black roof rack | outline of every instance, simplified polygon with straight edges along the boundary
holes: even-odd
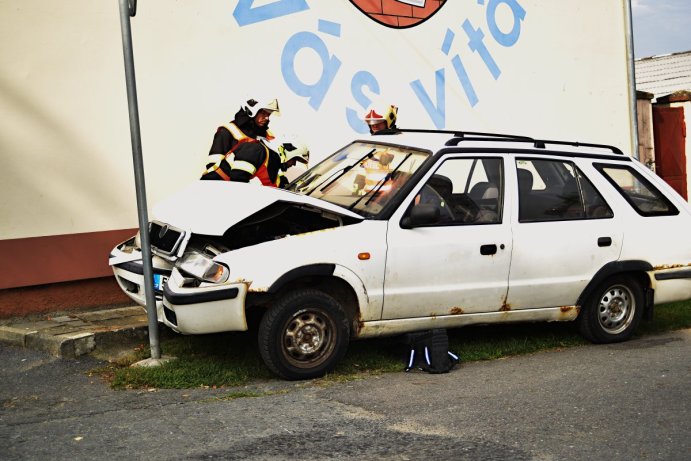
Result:
[[[445,143],[448,146],[455,145],[468,136],[484,137],[476,139],[504,139],[528,141],[532,141],[532,138],[526,136],[509,134],[494,133],[451,130],[416,129],[404,129],[397,128],[393,129],[387,129],[376,132],[375,135],[383,134],[381,135],[401,133],[431,133],[450,134],[454,137]]]
[[[564,141],[524,138],[511,138],[499,137],[490,140],[497,142],[528,142],[533,144],[533,147],[540,149],[546,149],[548,145],[559,145],[579,147],[586,147],[606,149],[611,151],[615,154],[620,155],[625,155],[620,149],[614,146],[602,144],[575,142],[577,141]],[[465,137],[461,138],[454,138],[446,142],[445,145],[449,146],[451,145],[455,146],[462,141],[482,141],[487,140],[487,138],[481,137]]]
[[[565,141],[536,139],[527,136],[507,134],[448,130],[414,129],[387,129],[376,133],[381,135],[400,133],[433,133],[450,134],[454,137],[446,141],[445,146],[456,146],[463,141],[485,141],[489,140],[501,142],[521,142],[532,143],[535,148],[545,149],[547,145],[561,145],[579,147],[588,147],[605,149],[610,150],[615,154],[620,155],[626,155],[618,148],[611,145]]]
[[[547,140],[535,140],[535,148],[546,148],[546,144],[563,145],[573,146],[578,147],[589,147],[606,149],[610,150],[614,153],[620,155],[625,155],[620,149],[616,147],[611,145],[590,143],[574,142],[565,141]]]

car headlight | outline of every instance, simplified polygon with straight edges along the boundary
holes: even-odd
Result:
[[[204,281],[214,283],[222,283],[228,280],[229,274],[229,269],[225,266],[214,261],[204,254],[196,252],[190,252],[183,255],[176,264],[178,269],[192,276]]]

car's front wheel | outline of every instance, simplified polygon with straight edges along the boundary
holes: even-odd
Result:
[[[346,354],[350,333],[350,326],[344,310],[338,301],[326,293],[316,290],[305,289],[293,292],[282,298],[266,312],[261,321],[258,334],[259,349],[264,362],[271,371],[289,380],[317,378],[333,369],[336,364]]]
[[[581,334],[589,340],[595,343],[608,343],[624,341],[628,339],[633,335],[641,320],[643,312],[643,291],[641,286],[633,277],[620,275],[609,278],[597,287],[584,305],[579,317],[579,325]]]

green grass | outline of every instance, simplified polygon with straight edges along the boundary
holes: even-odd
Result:
[[[159,367],[117,368],[113,370],[112,386],[116,388],[140,388],[145,387],[168,388],[220,387],[242,385],[254,380],[273,378],[260,359],[255,337],[249,332],[191,336],[176,335],[161,341],[161,355],[169,355],[178,358]]]
[[[122,363],[94,371],[109,380],[114,388],[159,388],[234,387],[248,384],[252,382],[278,379],[267,370],[260,357],[256,341],[256,331],[195,336],[173,335],[162,340],[161,348],[163,355],[171,355],[178,358],[157,368],[131,368]],[[450,348],[466,362],[491,359],[588,344],[577,332],[575,323],[571,322],[516,324],[466,327],[449,331]],[[386,338],[352,342],[346,357],[331,374],[313,383],[324,384],[363,378],[374,374],[403,371],[409,348],[397,338]],[[691,301],[656,306],[654,321],[643,321],[636,335],[640,336],[691,327]],[[229,399],[264,396],[268,394],[239,391],[222,398]],[[143,357],[142,352],[130,362]]]
[[[660,306],[656,306],[654,312],[654,320],[651,322],[642,322],[637,335],[644,335],[682,329],[691,327],[691,301],[672,303]]]

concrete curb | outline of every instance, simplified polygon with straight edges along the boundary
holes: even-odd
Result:
[[[75,358],[88,354],[97,353],[102,358],[109,359],[108,352],[113,351],[111,355],[116,359],[121,353],[123,348],[133,347],[148,340],[148,320],[145,310],[139,306],[82,312],[52,317],[48,316],[37,320],[17,319],[0,326],[0,341],[17,346],[44,351],[61,358]]]
[[[35,335],[39,332],[36,330],[32,330],[28,328],[19,328],[11,326],[0,326],[0,341],[11,344],[23,347],[26,347],[26,338],[32,335]]]
[[[58,335],[47,335],[38,334],[30,335],[25,338],[25,347],[30,349],[41,350],[50,353],[55,356],[65,358],[75,358],[92,352],[96,346],[94,334],[89,332],[80,332]]]

